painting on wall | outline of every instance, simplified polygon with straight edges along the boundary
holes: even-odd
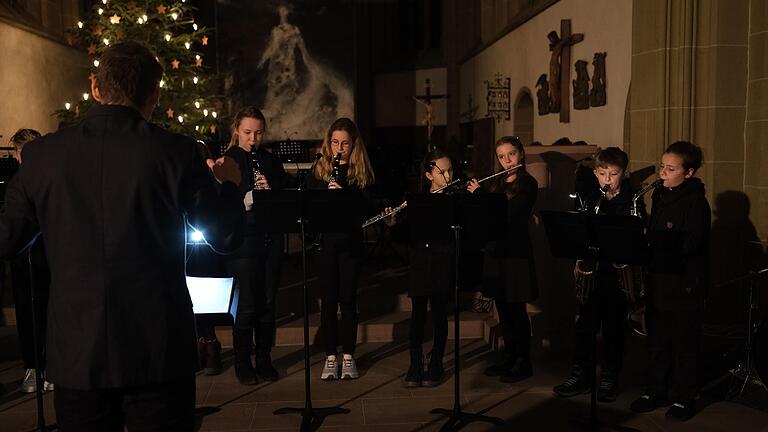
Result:
[[[343,1],[314,2],[310,0],[277,1],[219,0],[220,69],[224,77],[224,90],[228,111],[234,114],[241,106],[254,105],[262,108],[268,123],[267,140],[299,139],[320,139],[328,125],[340,116],[354,117],[353,62],[353,8]]]

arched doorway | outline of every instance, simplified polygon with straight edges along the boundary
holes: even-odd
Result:
[[[518,92],[514,107],[514,134],[519,137],[524,145],[530,145],[533,140],[534,114],[534,105],[530,90],[525,87]]]

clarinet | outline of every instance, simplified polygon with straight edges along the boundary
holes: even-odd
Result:
[[[333,160],[332,169],[331,175],[330,175],[328,183],[338,182],[340,179],[340,164],[342,155],[341,151],[335,155]]]
[[[250,151],[251,162],[251,166],[253,178],[253,190],[257,190],[257,177],[262,175],[260,167],[260,162],[255,148]]]

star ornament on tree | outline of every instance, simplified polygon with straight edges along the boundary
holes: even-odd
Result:
[[[97,47],[92,43],[87,49],[88,54],[91,55],[95,55],[96,53]]]
[[[203,36],[201,41],[203,46],[207,46],[208,44],[208,38],[207,36]]]
[[[195,61],[195,65],[198,67],[202,67],[202,58],[199,56],[197,56]]]
[[[176,59],[175,59],[171,62],[173,70],[174,69],[179,69],[180,61]]]
[[[174,114],[174,112],[170,106],[166,112],[167,117],[169,118],[173,118]]]
[[[209,129],[210,129],[211,134],[215,134],[217,129],[216,126],[217,125],[211,125]]]
[[[115,14],[109,18],[111,24],[119,24],[121,19],[121,17],[116,14]]]
[[[167,7],[161,4],[156,8],[159,15],[160,14],[165,14],[166,12]]]

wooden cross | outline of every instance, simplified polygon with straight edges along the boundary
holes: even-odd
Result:
[[[561,22],[561,29],[559,38],[554,30],[548,34],[552,56],[550,63],[550,88],[552,95],[551,99],[553,110],[549,112],[559,112],[560,116],[560,122],[567,123],[570,121],[570,85],[571,55],[571,46],[581,41],[585,38],[583,33],[571,34],[571,19],[563,19]]]
[[[434,127],[433,126],[433,122],[432,99],[440,99],[447,98],[448,94],[438,95],[431,95],[431,82],[429,78],[425,78],[425,95],[416,95],[413,99],[425,106],[426,112],[425,116],[422,122],[427,128],[427,145],[428,151],[432,151],[431,138]]]

